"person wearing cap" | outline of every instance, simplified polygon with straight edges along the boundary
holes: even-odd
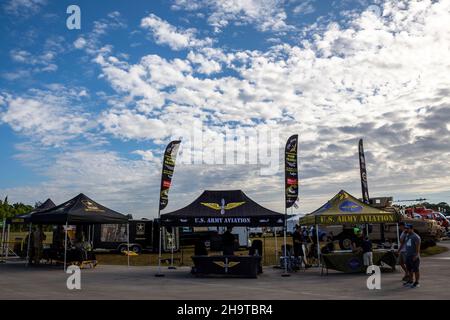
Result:
[[[409,275],[408,271],[406,267],[406,249],[405,240],[407,236],[407,233],[405,229],[405,223],[400,221],[399,225],[399,229],[400,237],[399,236],[400,243],[400,247],[398,248],[399,264],[404,272],[404,276],[401,281],[408,281],[409,279]]]
[[[420,287],[419,281],[420,277],[420,273],[419,269],[420,265],[420,252],[421,238],[415,233],[412,224],[405,224],[405,230],[407,231],[407,235],[405,240],[406,252],[406,265],[409,277],[408,281],[404,285],[408,287],[415,288]]]
[[[352,249],[354,253],[362,253],[363,251],[362,247],[363,241],[363,234],[360,228],[354,228],[355,237],[352,240]]]

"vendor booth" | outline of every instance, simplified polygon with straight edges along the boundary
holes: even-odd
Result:
[[[342,189],[338,194],[317,210],[299,219],[300,226],[315,226],[316,234],[317,250],[322,269],[329,269],[351,273],[364,272],[366,268],[364,267],[362,253],[353,252],[352,250],[346,250],[334,251],[326,253],[321,253],[319,234],[319,226],[343,225],[349,227],[359,228],[369,230],[368,226],[372,224],[398,223],[399,219],[397,214],[374,208],[362,202]],[[385,264],[394,269],[396,262],[396,257],[392,250],[375,250],[373,252],[373,264],[378,265]]]
[[[28,238],[31,239],[32,225],[54,225],[59,227],[54,231],[53,244],[50,248],[44,249],[43,255],[47,258],[59,261],[64,261],[64,268],[71,263],[78,263],[92,259],[92,253],[84,240],[77,237],[75,229],[77,227],[81,228],[101,224],[111,224],[120,225],[127,230],[125,234],[129,237],[128,226],[128,217],[122,214],[103,206],[81,193],[77,196],[57,206],[52,207],[46,210],[42,210],[36,211],[22,217],[29,225],[29,234]],[[27,262],[29,254],[31,241],[28,241]],[[129,239],[125,241],[129,244]]]
[[[208,227],[212,226],[231,227],[239,226],[250,227],[278,227],[284,225],[284,215],[270,210],[263,207],[251,199],[241,190],[226,190],[224,191],[205,191],[193,202],[184,208],[165,214],[161,214],[161,224],[164,226],[171,226]],[[240,276],[247,277],[256,277],[258,272],[261,271],[261,252],[244,256],[231,254],[227,254],[214,256],[208,256],[206,252],[202,252],[198,249],[196,254],[192,257],[194,264],[192,272],[197,275],[215,274]]]
[[[36,213],[50,209],[56,206],[51,199],[47,199],[46,201],[35,208],[31,211],[25,214],[20,215],[6,219],[2,227],[3,227],[0,252],[0,256],[6,259],[11,255],[19,257],[22,252],[26,252],[27,248],[23,248],[25,241],[21,238],[15,239],[13,243],[10,242],[10,230],[11,224],[29,224],[31,216]]]

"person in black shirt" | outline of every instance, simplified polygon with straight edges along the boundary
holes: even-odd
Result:
[[[364,266],[369,266],[373,265],[373,252],[372,243],[368,237],[366,236],[363,241],[362,244],[362,248],[363,256]]]
[[[232,229],[233,228],[229,227],[227,229],[222,236],[223,250],[223,255],[234,255],[234,251],[235,239],[234,235],[231,233]]]
[[[307,265],[303,248],[304,238],[301,228],[297,225],[296,224],[295,229],[295,230],[292,236],[293,240],[294,257],[297,259],[301,259],[299,260],[300,266],[302,262],[303,263],[306,269]]]
[[[352,240],[352,248],[353,252],[359,253],[363,252],[362,251],[363,235],[361,230],[360,229],[356,229],[355,232],[355,236]]]

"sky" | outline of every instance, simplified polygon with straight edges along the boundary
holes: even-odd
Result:
[[[307,0],[245,0],[93,1],[7,0],[0,3],[0,197],[31,204],[50,198],[59,204],[81,192],[115,210],[138,217],[157,216],[162,156],[165,146],[173,139],[182,138],[182,143],[165,213],[187,205],[205,190],[240,189],[267,208],[284,212],[283,150],[286,139],[293,134],[299,134],[300,198],[294,213],[305,213],[316,209],[343,188],[356,196],[361,195],[357,149],[358,139],[364,138],[370,196],[392,196],[398,200],[425,197],[431,202],[450,202],[450,1],[349,0],[337,1]],[[68,5],[80,7],[80,29],[68,29]]]

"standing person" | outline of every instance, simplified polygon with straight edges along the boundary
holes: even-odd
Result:
[[[408,281],[410,277],[408,271],[406,267],[406,249],[405,240],[407,236],[407,233],[405,229],[405,223],[400,221],[399,226],[399,230],[400,236],[399,238],[400,242],[400,246],[398,250],[399,261],[399,264],[404,272],[404,276],[401,281]]]
[[[373,265],[373,250],[372,243],[369,238],[370,237],[365,236],[361,246],[362,247],[363,257],[364,266],[368,267],[369,266]]]
[[[232,227],[227,227],[227,229],[222,236],[223,250],[223,255],[234,255],[234,251],[235,239],[234,235],[231,233],[232,229]]]
[[[405,229],[407,232],[407,236],[405,240],[406,252],[406,265],[409,276],[409,280],[404,285],[412,288],[416,288],[420,287],[419,281],[420,277],[420,269],[419,271],[420,263],[420,252],[421,238],[415,233],[412,224],[406,224]]]
[[[33,234],[34,256],[34,262],[37,266],[39,264],[42,256],[43,246],[43,242],[46,238],[46,237],[42,229],[42,225],[39,225]]]
[[[352,251],[356,253],[360,253],[364,250],[362,250],[363,236],[362,231],[358,228],[354,228],[354,236],[352,240]]]
[[[302,231],[301,230],[300,226],[296,225],[295,230],[292,236],[293,238],[293,242],[294,256],[297,261],[299,261],[299,265],[300,267],[302,262],[303,263],[305,267],[306,268],[307,268],[307,264],[305,258],[305,254],[303,248],[303,244],[304,240]]]
[[[311,262],[309,263],[312,264],[314,260],[314,264],[318,266],[319,264],[317,246],[317,238],[316,229],[314,225],[313,227],[311,227],[309,235],[309,239],[311,242],[309,251],[308,256],[308,260],[309,258]]]

